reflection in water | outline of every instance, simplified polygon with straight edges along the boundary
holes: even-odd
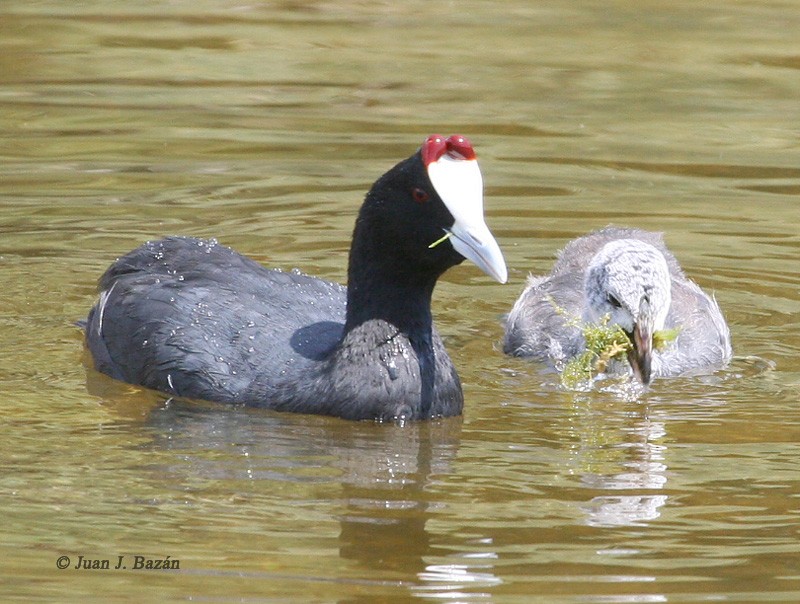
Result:
[[[360,567],[380,576],[386,571],[401,574],[406,571],[423,568],[423,560],[430,550],[430,537],[425,528],[433,504],[425,494],[426,486],[432,475],[448,469],[455,447],[441,448],[434,443],[429,429],[441,426],[412,424],[402,429],[398,435],[411,437],[398,440],[395,446],[381,450],[380,455],[366,447],[350,448],[340,451],[339,458],[343,460],[345,473],[341,480],[345,510],[340,517],[341,531],[339,537],[341,557],[358,563]]]
[[[303,483],[340,489],[339,497],[327,497],[327,503],[338,500],[339,510],[324,511],[339,520],[338,556],[358,569],[358,584],[403,586],[420,595],[458,599],[468,589],[470,598],[483,597],[474,590],[501,582],[491,571],[497,555],[491,549],[491,540],[485,540],[486,552],[455,553],[453,563],[444,562],[426,526],[432,515],[444,508],[430,488],[437,478],[451,473],[461,434],[461,417],[403,425],[345,421],[333,418],[276,413],[201,403],[188,403],[173,399],[159,402],[146,413],[145,424],[154,434],[146,448],[179,453],[172,466],[157,466],[157,481],[171,475],[176,484],[209,481],[240,481],[237,491],[283,489],[280,483]],[[103,391],[119,414],[130,417],[139,414],[130,408],[142,406],[141,391],[132,396],[124,387],[113,394],[112,381],[89,370],[89,386],[95,393]],[[294,500],[285,503],[302,509],[315,505],[313,500]],[[373,595],[347,597],[346,602],[373,601]],[[309,581],[324,580],[322,571],[319,576],[300,578]],[[417,576],[418,582],[409,581],[408,576]]]
[[[484,593],[472,591],[466,592],[466,588],[481,588],[499,584],[503,581],[493,573],[494,562],[498,557],[496,553],[486,552],[487,553],[469,554],[463,557],[470,559],[470,564],[432,564],[426,567],[425,571],[418,575],[423,584],[415,588],[414,592],[420,596],[431,597],[438,599],[457,600],[461,598],[468,598],[472,600],[479,598],[492,598],[491,593]]]
[[[581,469],[580,482],[589,489],[615,492],[595,496],[580,508],[586,514],[585,523],[591,526],[605,527],[642,525],[659,517],[661,508],[668,500],[667,494],[641,493],[637,491],[663,491],[667,482],[667,466],[665,462],[665,446],[656,442],[667,434],[664,422],[651,420],[648,416],[646,406],[641,405],[632,412],[623,412],[607,417],[597,418],[597,412],[591,412],[589,406],[592,401],[586,401],[588,405],[580,412],[593,414],[589,418],[576,414],[575,425],[583,426],[581,443],[576,447],[574,458]],[[611,471],[610,468],[618,469],[621,465],[622,471]]]

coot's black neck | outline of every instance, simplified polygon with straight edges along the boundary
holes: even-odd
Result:
[[[383,320],[394,326],[413,341],[429,342],[432,328],[431,299],[438,275],[417,271],[414,266],[403,265],[402,260],[394,261],[394,250],[373,249],[381,242],[369,241],[369,237],[359,237],[359,227],[357,226],[350,257],[347,294],[345,333],[370,320]]]
[[[436,378],[436,355],[434,350],[431,302],[436,276],[414,273],[413,267],[395,265],[385,253],[380,257],[380,250],[367,250],[368,241],[358,238],[358,226],[350,258],[344,338],[358,329],[383,329],[370,323],[375,320],[383,320],[397,330],[388,337],[405,336],[414,351],[419,364],[420,394],[419,405],[415,408],[414,416],[418,418],[428,417],[434,404],[434,385]],[[365,335],[358,334],[356,341]]]
[[[368,225],[362,214],[357,222],[349,261],[346,315],[344,338],[357,329],[381,329],[370,325],[370,321],[383,320],[397,330],[391,337],[398,335],[404,336],[414,350],[419,364],[420,388],[420,402],[413,414],[419,418],[428,417],[434,404],[434,385],[436,378],[436,355],[434,351],[431,300],[436,281],[440,273],[423,270],[401,257],[397,248],[393,248],[391,242],[381,241],[375,230]]]

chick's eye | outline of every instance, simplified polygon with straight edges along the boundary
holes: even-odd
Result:
[[[414,199],[417,203],[422,203],[426,202],[429,198],[428,192],[423,189],[414,187],[412,190],[412,195]]]
[[[621,304],[619,300],[614,296],[610,294],[609,294],[607,299],[609,304],[613,307],[616,308],[621,308]]]

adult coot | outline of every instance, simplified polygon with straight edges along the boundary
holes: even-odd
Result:
[[[544,360],[563,361],[580,353],[585,347],[582,331],[570,318],[596,322],[607,315],[627,333],[633,345],[627,356],[633,373],[646,385],[656,376],[674,376],[694,370],[718,367],[730,359],[732,353],[729,330],[716,301],[685,276],[677,260],[665,246],[661,234],[635,229],[609,227],[571,241],[560,254],[551,273],[543,277],[531,277],[507,318],[503,349],[507,354]],[[677,329],[677,338],[659,350],[653,344],[653,333],[664,329]]]
[[[348,287],[291,271],[270,270],[213,240],[174,237],[148,242],[114,262],[100,279],[98,301],[87,316],[86,339],[97,369],[117,379],[181,396],[297,412],[332,415],[350,419],[419,419],[460,414],[464,400],[458,375],[431,320],[431,296],[439,275],[468,258],[502,284],[508,276],[502,253],[483,219],[483,182],[473,148],[464,136],[428,136],[421,149],[379,178],[368,193],[357,218],[349,257]]]

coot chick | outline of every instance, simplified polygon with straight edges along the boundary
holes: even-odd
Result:
[[[338,416],[349,419],[419,419],[460,414],[464,402],[459,377],[432,322],[431,298],[438,276],[468,258],[502,284],[508,278],[504,258],[483,217],[483,182],[474,151],[466,137],[431,135],[417,152],[391,169],[374,183],[357,216],[349,258],[348,287],[299,273],[268,269],[213,240],[174,237],[148,242],[114,262],[99,281],[100,297],[88,315],[85,336],[97,370],[118,379],[184,397],[298,412]]]
[[[558,362],[574,357],[585,349],[582,331],[571,318],[594,323],[607,315],[626,332],[633,346],[628,355],[631,370],[642,383],[647,384],[656,376],[674,376],[697,370],[720,367],[732,356],[729,330],[717,302],[686,277],[677,260],[664,244],[662,234],[635,229],[608,227],[571,241],[561,252],[550,274],[542,277],[531,277],[507,318],[503,348],[506,354]],[[664,329],[677,330],[677,337],[659,350],[653,343],[653,334]]]

